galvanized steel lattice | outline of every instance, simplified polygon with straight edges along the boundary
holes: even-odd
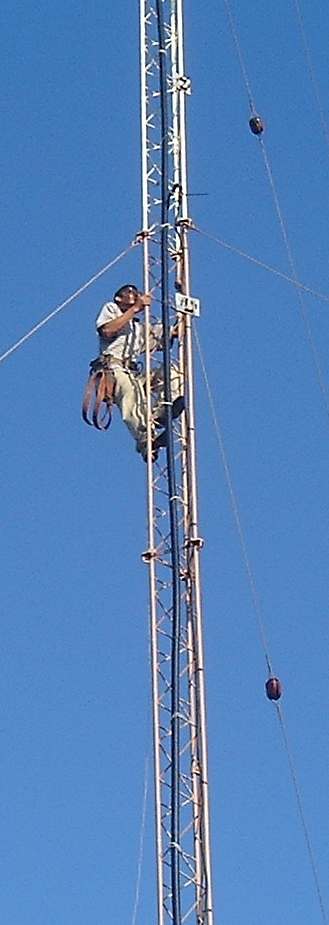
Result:
[[[171,742],[172,698],[171,649],[172,648],[172,564],[171,564],[171,535],[168,515],[168,481],[165,454],[162,450],[157,462],[152,462],[152,378],[159,365],[159,354],[152,350],[149,324],[160,320],[161,254],[160,254],[162,180],[161,93],[159,84],[159,54],[166,54],[169,125],[167,148],[169,154],[169,248],[170,269],[170,308],[174,325],[176,320],[175,296],[177,291],[189,297],[188,215],[185,100],[190,91],[190,82],[184,72],[183,11],[182,0],[161,0],[165,25],[165,48],[159,48],[157,6],[147,0],[140,0],[140,47],[141,47],[142,229],[145,291],[153,291],[152,309],[145,309],[147,405],[148,406],[148,548],[144,556],[149,568],[154,751],[158,925],[196,923],[197,925],[214,925],[210,857],[207,745],[199,556],[202,543],[198,533],[196,465],[195,465],[194,395],[193,395],[192,317],[188,312],[179,313],[179,338],[172,343],[173,360],[179,365],[184,389],[186,412],[173,423],[177,491],[181,606],[183,616],[179,638],[179,766],[176,770],[179,788],[180,844],[172,845],[171,834],[172,742]],[[179,860],[180,923],[173,910],[171,859],[173,846]]]

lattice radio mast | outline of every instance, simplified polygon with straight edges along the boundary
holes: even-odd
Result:
[[[199,556],[202,543],[198,529],[193,378],[192,328],[198,300],[191,299],[189,285],[189,228],[185,105],[191,86],[184,67],[183,0],[140,0],[141,118],[142,154],[142,230],[144,274],[144,290],[153,292],[152,308],[146,310],[146,366],[148,421],[148,548],[143,557],[149,568],[156,836],[158,916],[158,925],[190,925],[214,925],[211,873],[205,689]],[[152,462],[152,385],[159,363],[159,354],[153,352],[149,324],[160,320],[163,324],[163,355],[167,433],[167,447],[156,462]],[[177,420],[172,420],[170,364],[173,360],[178,364],[184,385],[185,411]],[[179,314],[179,337],[172,343],[171,328]]]

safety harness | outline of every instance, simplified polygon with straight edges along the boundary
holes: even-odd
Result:
[[[110,365],[110,360],[105,356],[101,356],[91,361],[89,375],[84,394],[82,408],[82,415],[83,419],[88,425],[93,426],[99,430],[104,431],[108,429],[110,425],[112,416],[111,411],[114,399],[115,387],[115,377]]]

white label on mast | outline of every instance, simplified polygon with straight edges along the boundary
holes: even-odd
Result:
[[[200,299],[184,295],[184,294],[176,292],[175,295],[176,311],[182,313],[193,315],[195,318],[200,316]]]

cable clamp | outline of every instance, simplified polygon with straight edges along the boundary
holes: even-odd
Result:
[[[155,559],[157,554],[155,549],[150,548],[141,554],[141,558],[144,563],[148,564],[154,559]]]
[[[202,774],[201,767],[201,766],[198,760],[196,759],[192,760],[192,774],[199,775],[201,778],[201,772]]]
[[[191,95],[192,90],[191,79],[185,75],[178,75],[173,82],[173,86],[175,90],[184,92],[188,95]]]
[[[204,538],[200,537],[194,537],[190,539],[189,539],[187,543],[187,547],[195,548],[199,550],[201,550],[204,546]]]
[[[196,227],[193,221],[190,217],[187,216],[183,218],[178,218],[176,222],[176,227],[184,228],[188,230],[196,230]]]
[[[143,243],[143,241],[147,239],[152,236],[157,226],[154,224],[149,228],[140,230],[140,231],[136,233],[135,237],[132,242],[133,246]]]

